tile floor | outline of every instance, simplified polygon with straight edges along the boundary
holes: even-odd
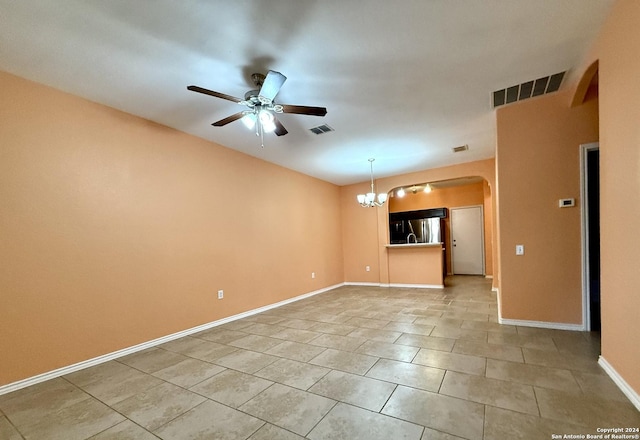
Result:
[[[25,439],[95,439],[224,439],[231,440],[304,439],[439,439],[551,439],[553,434],[591,434],[599,427],[640,427],[640,414],[598,366],[599,340],[596,334],[497,325],[496,299],[489,282],[479,277],[451,277],[444,290],[381,288],[348,286],[237,321],[37,385],[0,396],[0,438],[4,440]]]

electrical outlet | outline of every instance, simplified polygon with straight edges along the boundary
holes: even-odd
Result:
[[[367,265],[365,268],[366,272],[370,272],[370,266]]]
[[[224,291],[222,290],[218,290],[218,299],[223,299],[224,295]]]
[[[312,272],[311,274],[311,278],[314,279],[315,277],[315,272]]]
[[[516,245],[516,255],[524,255],[524,245]]]

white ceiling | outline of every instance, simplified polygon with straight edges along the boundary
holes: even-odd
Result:
[[[379,177],[493,157],[496,139],[494,112],[490,106],[491,91],[577,67],[611,7],[612,0],[261,0],[58,0],[0,0],[0,69],[160,123],[283,166],[341,185],[368,180],[370,156],[375,158],[374,173]],[[250,74],[278,70],[288,77],[275,102],[327,107],[326,117],[286,114],[279,117],[290,134],[283,136],[267,135],[264,149],[257,138],[238,121],[221,128],[209,124],[243,109],[233,102],[187,91],[186,86],[193,84],[241,98],[252,86]],[[336,131],[317,136],[307,129],[325,123]],[[469,151],[453,155],[451,148],[468,143]]]

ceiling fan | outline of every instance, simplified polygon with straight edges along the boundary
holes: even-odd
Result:
[[[255,72],[251,77],[257,89],[248,91],[242,99],[193,85],[187,86],[188,90],[224,99],[246,106],[249,110],[243,110],[211,124],[219,128],[239,119],[250,129],[256,128],[256,135],[262,137],[265,132],[274,132],[278,137],[289,133],[273,113],[287,113],[320,116],[326,116],[327,108],[321,107],[277,104],[273,101],[287,78],[280,72],[269,70],[266,76]]]

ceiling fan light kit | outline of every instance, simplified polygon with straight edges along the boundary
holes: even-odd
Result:
[[[261,138],[262,147],[264,147],[263,134],[273,132],[278,136],[286,135],[288,131],[274,114],[288,113],[318,116],[326,116],[327,108],[319,107],[278,104],[274,103],[274,99],[287,78],[280,72],[269,70],[266,76],[256,72],[251,77],[257,89],[248,91],[242,99],[193,85],[187,86],[188,90],[231,101],[249,108],[249,110],[242,111],[215,122],[211,125],[221,127],[240,119],[246,127],[252,130]]]
[[[377,207],[381,206],[386,202],[388,195],[385,193],[376,194],[374,186],[373,173],[373,162],[375,161],[374,157],[369,159],[370,164],[371,186],[371,191],[365,194],[357,194],[357,200],[362,207]]]

